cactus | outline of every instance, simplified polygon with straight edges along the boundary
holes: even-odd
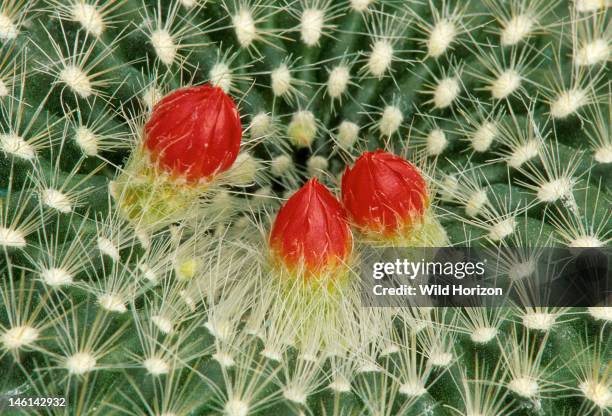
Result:
[[[0,410],[8,414],[247,415],[612,415],[612,309],[605,304],[586,308],[525,307],[489,308],[366,308],[361,306],[356,268],[366,248],[463,246],[490,247],[609,247],[612,240],[611,181],[612,158],[609,0],[156,0],[3,0],[0,11]],[[7,408],[7,397],[66,397],[66,406]],[[529,263],[508,259],[508,275],[515,280],[530,279]]]

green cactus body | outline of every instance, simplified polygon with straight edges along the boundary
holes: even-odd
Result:
[[[612,240],[611,182],[612,168],[610,59],[612,48],[609,0],[473,0],[469,1],[332,0],[4,0],[0,8],[0,414],[143,415],[354,415],[575,416],[612,414],[612,308],[607,303],[587,308],[524,307],[490,308],[365,308],[361,304],[358,267],[361,254],[374,248],[462,246],[494,247],[609,247]],[[400,239],[376,242],[352,228],[350,249],[336,272],[317,282],[275,267],[270,258],[270,230],[281,207],[311,177],[340,199],[342,174],[365,152],[383,149],[412,161],[426,182],[428,203],[423,217]],[[193,184],[167,178],[142,155],[143,128],[161,99],[178,88],[206,84],[222,89],[237,105],[242,126],[242,143],[232,166],[208,182]],[[5,397],[66,397],[66,407],[8,408]],[[507,259],[508,278],[520,282],[541,271],[532,269],[527,259]],[[340,230],[319,236],[328,243],[317,255],[327,256]],[[309,227],[295,238],[311,238]]]

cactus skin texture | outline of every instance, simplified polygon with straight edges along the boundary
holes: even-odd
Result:
[[[608,247],[612,239],[611,180],[612,155],[610,62],[612,43],[610,0],[2,0],[0,12],[0,396],[66,397],[67,407],[2,409],[6,414],[125,415],[324,415],[603,416],[612,414],[612,307],[570,308],[362,308],[353,269],[367,245],[433,246]],[[299,270],[299,255],[332,252],[312,233],[329,228],[328,208],[299,214],[308,220],[293,227],[305,233],[274,237],[294,248],[291,270],[278,266],[270,254],[270,230],[281,205],[313,177],[325,192],[326,206],[341,211],[342,175],[362,154],[382,150],[410,161],[410,175],[417,175],[422,214],[393,200],[394,191],[381,194],[410,220],[398,239],[360,233],[343,214],[333,218],[347,243],[321,279]],[[160,172],[142,153],[146,127],[160,99],[180,88],[204,85],[220,88],[236,104],[242,129],[241,143],[205,183]],[[511,278],[530,279],[529,262],[509,263]],[[362,207],[355,191],[351,209]]]

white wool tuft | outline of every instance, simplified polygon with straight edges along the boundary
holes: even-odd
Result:
[[[359,131],[359,126],[355,123],[348,121],[343,121],[338,127],[338,132],[336,136],[336,139],[341,147],[345,149],[351,149],[355,143],[358,139]]]
[[[38,329],[27,325],[23,325],[10,328],[0,335],[0,341],[6,350],[17,350],[31,345],[38,340],[40,333]]]
[[[95,368],[97,361],[95,357],[91,354],[87,352],[78,352],[73,355],[68,357],[67,357],[64,363],[65,368],[69,371],[70,374],[77,375],[81,375],[91,371]]]
[[[332,98],[338,98],[346,92],[350,81],[350,72],[349,68],[345,65],[339,65],[334,67],[330,73],[327,83],[327,91],[328,95]]]
[[[539,391],[539,386],[537,382],[533,379],[529,377],[525,376],[526,377],[518,377],[511,380],[508,384],[508,388],[519,395],[526,398],[533,398],[537,396]]]
[[[470,141],[473,149],[477,152],[484,152],[488,150],[498,133],[498,129],[496,124],[491,122],[485,122],[476,130],[470,138]]]
[[[521,14],[512,17],[505,25],[501,33],[501,42],[503,46],[510,46],[515,45],[523,40],[530,35],[536,22],[533,18],[526,14]]]
[[[446,52],[451,44],[455,40],[458,31],[456,25],[451,21],[447,19],[443,19],[436,23],[436,24],[432,29],[427,43],[428,55],[436,59]]]
[[[433,92],[433,100],[435,108],[439,109],[443,109],[449,107],[458,96],[460,94],[461,88],[457,78],[453,77],[449,77],[441,80],[439,82],[436,86]]]
[[[101,36],[105,28],[104,20],[102,14],[98,11],[94,5],[82,2],[73,2],[71,13],[73,19],[81,24],[84,29],[91,34],[97,37]]]
[[[0,40],[6,41],[11,40],[16,38],[19,33],[19,31],[17,27],[10,17],[5,14],[0,10]]]
[[[554,202],[558,200],[571,194],[573,186],[573,182],[570,178],[562,177],[541,184],[537,192],[537,197],[541,202],[550,203]]]
[[[42,190],[41,195],[41,200],[45,205],[62,213],[68,213],[72,212],[73,207],[71,202],[68,196],[64,193],[58,190],[49,188]]]
[[[426,144],[427,154],[430,156],[437,156],[441,154],[447,147],[448,143],[445,132],[439,128],[434,128],[430,132],[426,138]]]
[[[209,72],[209,76],[211,84],[220,88],[227,93],[229,92],[232,85],[232,72],[228,65],[224,63],[220,62],[214,65]]]
[[[579,66],[589,66],[608,61],[610,57],[610,46],[608,40],[601,38],[597,38],[585,44],[579,49],[576,51],[574,59],[575,64]]]
[[[0,134],[0,149],[6,153],[25,160],[29,161],[33,160],[36,156],[36,152],[33,146],[26,142],[21,136],[14,134]]]
[[[302,14],[300,24],[301,38],[307,46],[317,46],[322,35],[325,20],[324,11],[317,9],[305,9]]]
[[[156,29],[151,33],[150,38],[151,43],[157,55],[163,64],[170,66],[174,62],[178,49],[172,36],[167,30],[163,29]]]
[[[293,78],[289,69],[287,65],[283,63],[277,68],[271,72],[271,85],[274,96],[282,96],[286,94],[290,91]]]
[[[393,59],[394,49],[392,44],[386,40],[377,40],[372,46],[371,52],[367,64],[368,71],[376,77],[381,78],[391,65]]]
[[[287,131],[288,136],[292,143],[298,148],[302,148],[311,146],[317,134],[317,124],[313,113],[306,110],[295,112],[288,126]]]
[[[508,69],[501,73],[498,78],[493,81],[490,86],[491,94],[495,99],[502,99],[506,98],[515,92],[520,86],[522,81],[522,77],[520,75],[516,70],[512,69]]]
[[[44,269],[40,272],[41,279],[49,286],[54,287],[58,287],[71,284],[73,280],[72,274],[68,271],[61,268],[53,267],[52,268]]]
[[[516,227],[516,221],[514,217],[510,217],[495,223],[490,227],[488,235],[490,239],[494,241],[498,241],[502,240],[513,233]]]
[[[387,137],[391,136],[398,131],[404,119],[404,117],[399,107],[389,105],[385,107],[379,122],[379,130],[382,135]]]
[[[507,158],[507,164],[511,167],[516,169],[521,167],[525,163],[531,159],[539,155],[539,143],[535,140],[529,140],[529,141],[515,148],[511,155]]]
[[[250,47],[257,38],[257,30],[253,16],[250,10],[245,7],[241,7],[237,14],[233,16],[232,21],[237,39],[241,47],[246,48]]]
[[[83,98],[87,98],[93,94],[94,90],[90,80],[87,74],[83,70],[76,66],[72,65],[68,65],[62,69],[59,74],[59,79],[75,92],[77,94]]]
[[[562,91],[550,105],[550,113],[554,118],[561,119],[565,118],[576,112],[580,108],[588,103],[588,95],[586,91],[578,88],[573,88],[568,90]]]
[[[22,248],[26,246],[27,244],[24,234],[18,230],[13,230],[13,229],[0,226],[0,246],[7,247]]]

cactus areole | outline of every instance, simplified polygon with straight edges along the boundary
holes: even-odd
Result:
[[[172,92],[157,103],[153,109],[152,114],[144,129],[144,143],[150,154],[151,159],[162,169],[175,175],[184,177],[190,181],[201,181],[230,168],[239,153],[242,132],[239,113],[233,100],[221,88],[207,85],[184,88]]]
[[[379,150],[372,152],[367,152],[359,157],[352,168],[348,167],[342,177],[342,201],[354,225],[364,233],[389,237],[410,230],[415,223],[420,223],[429,203],[426,184],[419,170],[409,162],[402,158],[390,153]]]
[[[343,266],[350,256],[352,249],[352,236],[345,211],[339,202],[325,186],[321,184],[315,179],[311,179],[304,186],[291,196],[279,211],[272,227],[269,243],[274,263],[294,272],[303,272],[305,277],[318,276],[326,272],[332,272],[338,268]]]

